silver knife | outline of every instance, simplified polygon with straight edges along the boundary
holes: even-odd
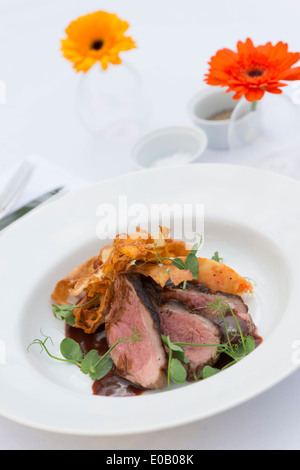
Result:
[[[44,202],[55,196],[63,190],[67,188],[64,187],[59,187],[46,193],[31,201],[25,205],[13,212],[3,217],[0,221],[0,231],[7,227],[9,225],[28,213],[29,212]]]

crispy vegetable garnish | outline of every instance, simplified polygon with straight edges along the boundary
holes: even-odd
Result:
[[[185,281],[189,281],[193,279],[192,273],[188,270],[181,270],[176,267],[169,262],[165,262],[164,266],[152,263],[143,264],[140,266],[136,266],[135,271],[143,275],[151,277],[154,281],[162,287],[166,285],[167,281],[170,280],[176,285],[178,285]]]
[[[90,333],[94,332],[104,321],[104,317],[103,313],[108,306],[111,300],[112,292],[112,284],[106,287],[106,289],[102,289],[103,291],[100,296],[100,299],[85,307],[73,309],[73,313],[75,318],[75,327],[82,328],[85,332]],[[77,305],[84,304],[88,301],[89,297],[85,296]]]
[[[211,259],[202,258],[198,258],[199,264],[199,273],[197,281],[202,283],[208,287],[213,292],[220,291],[231,294],[242,295],[246,293],[253,293],[253,287],[251,283],[236,273],[233,269],[222,263]]]
[[[94,265],[97,257],[93,257],[87,261],[82,264],[78,266],[67,276],[62,280],[57,283],[55,288],[52,294],[52,298],[57,304],[61,305],[66,304],[70,295],[70,290],[73,289],[77,282],[82,281],[82,279],[87,278],[94,272]]]
[[[75,327],[81,328],[87,333],[93,333],[104,320],[105,314],[109,306],[113,293],[113,284],[118,274],[130,271],[142,274],[151,278],[162,287],[170,280],[176,285],[190,281],[195,282],[192,272],[187,269],[181,269],[171,262],[175,258],[185,260],[190,251],[191,247],[183,241],[175,240],[170,237],[170,230],[165,227],[160,227],[160,231],[155,236],[138,229],[133,235],[121,234],[116,237],[112,245],[107,245],[101,249],[100,253],[76,268],[62,280],[58,282],[52,295],[52,299],[60,305],[67,304],[70,296],[78,298],[78,305],[85,304],[97,295],[98,299],[86,306],[74,309]],[[252,293],[252,285],[229,267],[216,261],[204,258],[197,258],[199,263],[199,273],[197,281],[206,285],[214,292],[218,290],[239,295],[248,292]]]

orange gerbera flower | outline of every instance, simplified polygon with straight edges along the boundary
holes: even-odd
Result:
[[[211,59],[209,63],[210,67],[209,73],[205,75],[207,84],[228,87],[227,92],[231,91],[235,92],[234,99],[238,100],[244,95],[249,102],[260,100],[266,92],[278,94],[282,93],[281,87],[286,86],[286,84],[280,81],[296,80],[300,80],[300,67],[291,67],[300,59],[300,54],[288,52],[288,45],[280,42],[273,46],[270,42],[262,46],[254,47],[252,40],[248,38],[244,43],[240,41],[237,44],[237,52],[225,48],[220,50]]]
[[[115,14],[109,13],[102,11],[98,11],[78,18],[70,23],[66,30],[67,38],[61,41],[62,46],[61,49],[65,58],[73,62],[73,66],[77,72],[81,71],[86,72],[97,62],[100,62],[103,70],[107,69],[109,63],[114,64],[120,64],[121,60],[119,56],[120,52],[129,50],[136,47],[135,43],[132,38],[124,34],[129,27],[128,22],[122,20]]]

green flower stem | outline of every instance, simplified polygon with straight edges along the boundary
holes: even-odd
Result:
[[[251,111],[255,111],[257,107],[257,101],[253,101],[251,104]]]

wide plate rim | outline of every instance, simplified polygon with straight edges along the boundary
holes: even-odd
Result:
[[[202,419],[209,417],[239,405],[267,390],[283,380],[294,372],[299,366],[291,363],[289,369],[273,380],[261,387],[254,393],[249,392],[249,395],[244,395],[241,399],[216,408],[214,412],[202,413],[201,418],[197,416],[193,418],[189,417],[185,420],[181,419],[166,423],[157,423],[150,426],[140,426],[127,430],[123,429],[120,433],[115,430],[87,429],[56,428],[53,426],[47,426],[47,424],[40,424],[26,420],[19,419],[10,413],[6,413],[0,404],[0,414],[5,417],[21,424],[52,432],[67,434],[86,435],[113,436],[133,434],[141,432],[151,432],[180,426]],[[220,169],[224,168],[229,169],[233,167],[236,171],[247,172],[249,169],[251,174],[265,174],[267,179],[271,174],[275,179],[278,178],[283,182],[290,184],[291,182],[296,184],[300,191],[300,183],[289,177],[283,176],[263,170],[250,167],[237,167],[236,165],[220,164],[201,164],[185,165],[176,168],[178,172],[183,168],[199,167],[205,171],[212,171],[217,167]],[[12,231],[16,231],[23,225],[25,220],[39,217],[39,212],[42,211],[54,210],[62,204],[63,200],[66,205],[74,196],[74,192],[59,200],[53,201],[53,203],[40,208],[39,210],[28,215],[8,229],[0,238],[0,248],[3,240],[7,239]],[[143,170],[139,172],[133,172],[93,184],[76,192],[77,195],[92,191],[102,185],[130,178],[135,175],[143,176],[146,173],[154,173],[162,170],[152,169],[150,170]]]

